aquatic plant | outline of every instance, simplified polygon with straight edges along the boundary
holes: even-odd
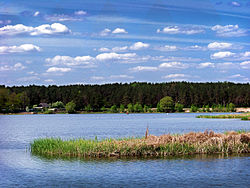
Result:
[[[147,137],[141,138],[108,139],[100,140],[92,140],[78,139],[64,140],[60,138],[43,138],[37,139],[32,142],[30,147],[32,154],[41,155],[85,157],[111,157],[134,156],[175,156],[189,154],[201,154],[224,153],[250,153],[250,132],[243,133],[233,132],[229,132],[225,134],[205,131],[204,133],[198,132],[199,133],[193,132],[181,135],[170,135],[170,134],[159,136],[147,135]]]
[[[229,118],[235,119],[240,118],[242,120],[250,120],[250,113],[243,113],[241,114],[232,114],[216,115],[200,115],[195,117],[200,118],[213,118],[213,119],[217,118],[226,119],[231,119]]]

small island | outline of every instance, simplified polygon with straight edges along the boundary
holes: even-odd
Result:
[[[102,140],[95,139],[95,140],[76,139],[68,140],[64,140],[60,138],[41,138],[33,141],[30,146],[32,154],[44,156],[67,157],[92,157],[96,158],[105,157],[143,157],[152,156],[156,157],[163,156],[173,156],[197,154],[207,154],[224,153],[228,154],[237,153],[250,153],[250,132],[240,131],[236,132],[216,133],[212,131],[198,132],[191,132],[186,134],[180,135],[179,134],[173,135],[168,134],[159,136],[148,135],[148,128],[145,137],[141,138],[108,139]]]

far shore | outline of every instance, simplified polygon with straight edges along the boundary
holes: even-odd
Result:
[[[156,109],[152,108],[152,112],[141,112],[137,113],[135,112],[131,113],[123,112],[119,112],[115,113],[111,112],[94,112],[78,111],[75,113],[73,114],[140,114],[157,113],[166,113],[164,112],[157,112]],[[48,113],[40,112],[20,112],[16,113],[0,113],[0,115],[27,115],[42,114],[46,114]],[[201,112],[203,111],[195,112],[190,112],[190,108],[185,108],[184,107],[183,112],[170,112],[173,113],[233,113],[231,112]],[[250,113],[250,107],[238,107],[240,108],[235,108],[235,113]],[[65,111],[60,111],[58,112],[54,112],[50,114],[69,114]]]

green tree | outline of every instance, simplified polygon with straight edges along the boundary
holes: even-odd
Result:
[[[175,106],[175,110],[178,112],[183,112],[183,107],[185,106],[179,103],[176,103]]]
[[[63,102],[59,101],[58,101],[54,103],[52,103],[52,108],[60,108],[58,109],[63,108],[64,108],[64,106]]]
[[[198,107],[194,105],[191,105],[190,111],[193,112],[197,112],[198,111]]]
[[[65,107],[66,111],[69,113],[75,113],[76,111],[75,110],[76,104],[72,101],[68,103],[67,103]]]
[[[121,104],[119,110],[120,112],[124,112],[125,110],[125,108],[123,104]]]
[[[229,111],[234,112],[235,112],[235,105],[232,103],[230,103],[229,106]]]
[[[90,104],[89,104],[85,107],[85,111],[90,112],[93,110]]]
[[[165,112],[169,112],[173,111],[174,105],[173,99],[169,96],[167,96],[163,98],[160,100],[160,108],[163,109],[161,110]]]
[[[162,110],[160,106],[160,103],[157,103],[157,112],[162,112]]]
[[[209,105],[206,105],[206,112],[210,112],[210,108]]]
[[[134,105],[134,112],[140,113],[138,112],[143,112],[143,109],[141,104],[137,103]]]
[[[144,113],[148,112],[149,111],[149,107],[146,105],[145,104],[143,109]]]
[[[129,114],[130,113],[134,112],[133,104],[129,103],[127,106]]]
[[[118,112],[117,107],[118,106],[114,105],[110,108],[110,111],[113,113],[117,113]]]

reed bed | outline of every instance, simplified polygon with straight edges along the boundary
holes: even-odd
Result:
[[[234,119],[238,119],[238,118],[242,120],[250,120],[250,113],[245,113],[241,114],[233,114],[217,115],[200,115],[195,117],[200,118],[211,118],[216,119],[214,118],[225,119],[232,119],[230,118]]]
[[[225,134],[205,131],[204,133],[198,132],[199,133],[192,132],[181,135],[170,135],[170,134],[159,136],[148,135],[143,138],[110,139],[107,139],[98,141],[97,139],[93,140],[77,139],[67,140],[63,140],[59,138],[43,138],[34,140],[31,144],[31,150],[32,154],[41,155],[57,156],[88,157],[112,157],[135,156],[174,156],[190,154],[204,154],[225,153],[229,154],[236,153],[250,153],[250,132],[242,133],[232,132],[228,132]]]

